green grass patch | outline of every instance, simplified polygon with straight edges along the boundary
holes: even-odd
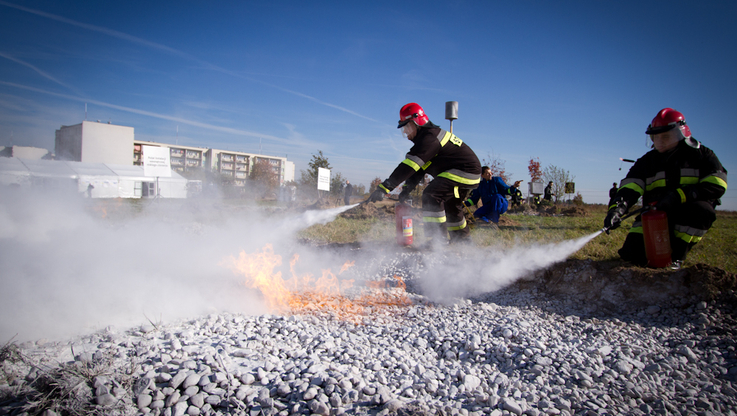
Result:
[[[607,207],[601,206],[586,206],[588,216],[545,216],[514,214],[505,214],[517,225],[502,225],[496,230],[483,226],[475,226],[472,230],[472,239],[477,246],[482,246],[508,248],[517,245],[524,246],[555,243],[587,236],[602,229]],[[703,263],[726,270],[731,273],[737,273],[737,213],[733,212],[717,211],[717,221],[700,243],[696,245],[687,258],[685,266]],[[395,227],[393,219],[379,218],[352,220],[339,217],[328,224],[311,226],[300,233],[300,237],[310,239],[319,243],[347,243],[359,241],[376,241],[394,245]],[[610,261],[620,259],[617,252],[622,245],[634,218],[625,219],[621,227],[607,234],[603,233],[595,237],[569,258],[575,259],[590,259],[596,261]],[[422,242],[422,227],[420,222],[415,228],[416,242]]]

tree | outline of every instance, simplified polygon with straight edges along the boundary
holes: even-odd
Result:
[[[343,192],[345,184],[345,180],[340,173],[332,174],[331,172],[330,189],[330,194],[340,196],[344,193]]]
[[[497,176],[502,178],[505,183],[510,183],[510,180],[513,175],[514,174],[506,172],[505,165],[506,162],[498,157],[492,154],[487,153],[488,160],[485,158],[482,159],[482,165],[489,167],[491,172],[492,176]]]
[[[359,185],[354,185],[354,187],[353,194],[356,196],[363,196],[365,193],[365,185],[361,184],[357,184]]]
[[[301,171],[301,177],[299,182],[300,186],[300,192],[310,198],[319,196],[317,189],[318,176],[320,168],[331,170],[331,167],[326,156],[324,156],[322,151],[319,149],[317,154],[313,154],[312,158],[308,164],[309,169]],[[333,194],[337,194],[342,183],[343,179],[340,173],[335,173],[331,172],[330,193]]]
[[[320,149],[317,154],[313,154],[311,160],[308,164],[309,168],[308,170],[302,170],[301,173],[300,185],[311,185],[316,188],[317,184],[318,174],[318,169],[321,168],[327,169],[331,169],[329,162],[327,157],[323,155],[323,153]]]
[[[375,191],[382,182],[382,179],[379,177],[375,177],[371,182],[370,184],[369,193],[373,193],[373,191]]]
[[[256,189],[258,193],[264,194],[274,192],[276,192],[279,185],[279,177],[277,171],[276,173],[268,159],[256,158],[249,176],[251,183]]]
[[[545,182],[553,182],[553,192],[555,195],[555,202],[558,202],[560,198],[564,195],[565,187],[565,183],[569,182],[573,182],[576,176],[572,176],[569,171],[565,170],[554,165],[548,165],[543,172],[543,177]]]
[[[531,158],[528,165],[528,170],[531,178],[531,182],[539,182],[542,178],[543,175],[541,169],[539,158]]]

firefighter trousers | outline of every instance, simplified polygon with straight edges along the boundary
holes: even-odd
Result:
[[[672,253],[671,257],[673,261],[685,259],[688,253],[703,237],[716,219],[716,214],[712,203],[705,201],[695,201],[674,207],[667,211]],[[619,253],[622,259],[644,267],[647,263],[641,219],[638,215]]]
[[[437,239],[445,241],[450,237],[451,242],[468,239],[470,235],[470,230],[467,226],[463,210],[463,201],[471,190],[477,186],[463,185],[445,178],[440,177],[434,179],[425,189],[422,196],[422,207],[426,238]]]

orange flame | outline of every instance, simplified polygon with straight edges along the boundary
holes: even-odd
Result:
[[[237,274],[245,276],[244,284],[248,287],[258,289],[264,297],[270,310],[282,313],[307,313],[328,312],[339,319],[359,323],[362,317],[376,308],[384,308],[411,305],[411,301],[406,294],[406,286],[401,277],[395,275],[396,287],[382,282],[368,282],[367,287],[351,298],[344,293],[353,287],[354,280],[340,279],[328,269],[322,271],[322,277],[316,278],[309,274],[298,275],[294,268],[300,256],[295,254],[289,264],[292,277],[285,281],[278,269],[281,264],[281,256],[274,253],[272,245],[267,244],[260,253],[247,254],[242,250],[237,258],[231,256],[224,261],[224,265],[229,267]],[[339,275],[356,264],[352,261],[344,264],[341,268]]]

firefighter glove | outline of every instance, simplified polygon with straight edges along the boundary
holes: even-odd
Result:
[[[383,200],[383,199],[386,194],[382,189],[377,189],[372,193],[370,195],[368,201],[371,202],[377,202]]]
[[[609,231],[617,228],[621,225],[622,217],[625,213],[627,209],[627,207],[623,205],[618,205],[611,209],[610,209],[604,221],[604,226],[608,235]]]
[[[671,191],[664,196],[654,207],[658,210],[667,211],[672,208],[680,204],[681,204],[682,200],[681,193],[675,191]]]

